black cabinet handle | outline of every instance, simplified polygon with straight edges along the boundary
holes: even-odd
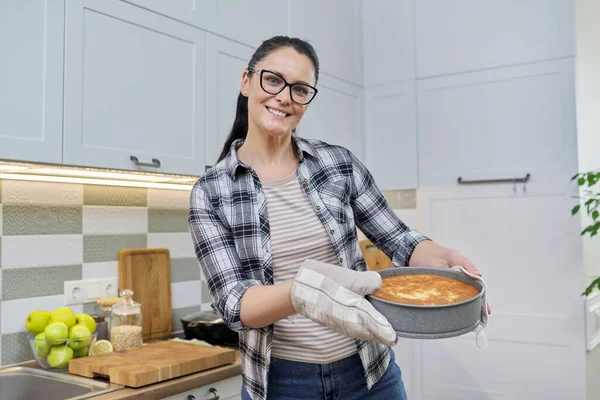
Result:
[[[152,159],[152,163],[150,163],[140,162],[138,158],[137,157],[132,155],[131,157],[130,155],[130,159],[136,166],[141,167],[146,167],[159,168],[161,167],[161,163],[158,159],[154,158]]]
[[[220,399],[220,395],[218,393],[217,389],[213,388],[211,388],[210,387],[209,392],[214,396],[205,400],[218,400]]]

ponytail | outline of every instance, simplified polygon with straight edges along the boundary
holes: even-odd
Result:
[[[217,162],[223,160],[229,153],[232,143],[238,139],[245,139],[248,131],[248,98],[239,93],[238,99],[237,100],[236,113],[233,125],[223,147]]]

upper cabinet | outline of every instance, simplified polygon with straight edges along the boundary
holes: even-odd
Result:
[[[237,101],[240,91],[242,73],[247,66],[253,52],[253,48],[210,34],[207,39],[207,83],[206,122],[206,164],[211,165],[215,164],[234,121]]]
[[[290,21],[291,25],[291,35],[307,40],[314,46],[320,60],[321,72],[339,79],[362,85],[362,72],[361,7],[360,0],[330,0],[326,1],[318,0],[305,0],[303,1],[291,1]]]
[[[251,1],[243,0],[206,0],[209,17],[208,26],[209,30],[226,37],[255,48],[259,46],[261,42],[273,36],[289,34],[289,2],[280,0],[255,0]]]
[[[0,52],[2,60],[0,64],[0,120],[0,158],[6,159],[55,163],[61,163],[62,159],[63,38],[64,4],[59,1],[11,1],[10,5],[6,4],[0,5]]]
[[[325,76],[319,80],[318,87],[319,92],[315,98],[310,104],[297,130],[299,137],[312,138],[322,140],[331,144],[343,146],[350,150],[358,157],[364,160],[363,123],[364,108],[363,103],[363,89],[359,87]]]
[[[196,28],[152,13],[124,2],[83,0],[69,0],[66,11],[65,52],[64,146],[64,164],[70,164],[122,169],[135,169],[184,174],[202,174],[205,166],[204,139],[206,63],[206,33]]]
[[[504,2],[500,1],[460,0],[456,1],[438,0],[419,0],[415,2],[416,12],[416,23],[417,73],[418,77],[430,77],[466,71],[471,71],[494,67],[514,65],[574,55],[574,9],[572,1],[558,0],[536,0]]]
[[[157,13],[186,23],[198,27],[204,27],[210,19],[207,15],[208,0],[170,0],[166,1],[162,0],[120,0],[122,1],[133,4]]]
[[[465,180],[479,180],[523,178],[529,173],[531,177],[526,190],[562,182],[568,185],[570,177],[576,173],[577,161],[573,58],[561,60],[423,80],[418,82],[419,174],[419,184],[423,186],[445,184],[456,184],[458,176]]]

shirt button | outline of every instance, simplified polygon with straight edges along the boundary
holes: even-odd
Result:
[[[335,230],[332,229],[330,232],[332,235],[335,233]]]
[[[316,207],[317,211],[318,211],[322,208],[319,206]]]
[[[343,258],[341,258],[339,260],[341,265],[342,263],[343,265]]]
[[[308,178],[304,178],[303,181],[304,183],[308,182]]]

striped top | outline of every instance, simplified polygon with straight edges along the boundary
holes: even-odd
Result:
[[[264,192],[266,196],[271,233],[274,281],[275,284],[294,278],[302,262],[309,258],[337,265],[338,260],[324,227],[312,207],[298,179],[296,171],[290,176],[279,181],[263,183]],[[356,353],[357,347],[355,340],[334,332],[328,328],[320,325],[303,316],[297,314],[274,323],[272,347],[272,357],[295,361],[324,364],[339,360]]]

